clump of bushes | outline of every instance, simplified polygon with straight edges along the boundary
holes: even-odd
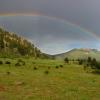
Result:
[[[3,61],[0,61],[0,65],[4,64],[3,63]]]
[[[4,63],[10,65],[12,63],[9,61],[7,61]]]
[[[84,60],[85,59],[78,59],[78,63],[79,65],[83,65],[84,66],[84,70],[86,70],[88,72],[92,72],[90,71],[98,73],[99,71],[100,73],[100,62],[98,61],[94,58],[88,57],[88,58]]]
[[[25,65],[25,61],[24,61],[20,59],[19,59],[15,65],[16,66],[24,66]]]

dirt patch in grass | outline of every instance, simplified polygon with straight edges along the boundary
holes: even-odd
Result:
[[[6,91],[6,90],[5,86],[1,85],[0,86],[0,92],[2,92]]]

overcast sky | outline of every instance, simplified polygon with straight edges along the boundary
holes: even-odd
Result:
[[[84,48],[82,47],[91,48],[95,48],[99,49],[100,47],[100,43],[99,45],[100,39],[99,41],[100,33],[100,0],[0,0],[0,15],[6,14],[19,13],[23,13],[27,15],[28,13],[32,13],[33,15],[37,13],[39,15],[35,16],[11,16],[13,17],[7,16],[1,16],[0,19],[0,25],[3,26],[10,31],[12,31],[24,36],[35,43],[42,51],[47,53],[54,54],[64,52],[73,48]],[[94,35],[92,34],[90,33],[94,33]]]

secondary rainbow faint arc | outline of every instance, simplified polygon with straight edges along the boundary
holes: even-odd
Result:
[[[75,27],[78,28],[84,32],[89,34],[97,40],[100,40],[100,36],[99,36],[95,33],[87,29],[83,28],[78,25],[74,23],[72,23],[64,19],[59,17],[50,16],[40,13],[37,12],[33,13],[4,13],[0,14],[0,16],[40,16],[44,17],[55,20],[59,20],[58,21],[66,23]]]

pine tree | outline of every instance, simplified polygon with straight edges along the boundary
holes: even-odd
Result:
[[[4,36],[1,32],[0,35],[0,49],[4,49]]]
[[[69,63],[69,59],[67,57],[64,59],[65,63]]]

